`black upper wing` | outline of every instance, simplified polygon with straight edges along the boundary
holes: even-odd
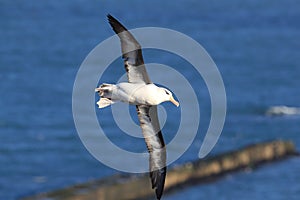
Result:
[[[108,19],[109,22],[114,31],[118,36],[119,37],[121,42],[122,56],[127,74],[128,80],[128,82],[133,83],[144,83],[148,84],[151,83],[146,70],[145,67],[142,54],[141,46],[133,36],[120,22],[110,15],[107,15]]]
[[[166,150],[165,145],[160,128],[158,123],[157,110],[157,106],[138,105],[140,106],[136,106],[141,128],[145,139],[149,154],[150,154],[149,159],[150,176],[153,190],[155,189],[157,199],[161,198],[163,192],[166,174]]]
[[[160,128],[157,113],[157,106],[137,105],[137,110],[138,116],[142,130],[149,153],[150,154],[149,159],[150,176],[153,190],[155,189],[157,200],[161,198],[163,192],[166,174],[166,150],[165,145]],[[118,21],[110,15],[107,15],[109,22],[113,29],[120,39],[121,43],[122,55],[124,62],[128,78],[128,82],[133,83],[143,83],[147,84],[152,83],[150,80],[146,71],[143,59],[141,47],[140,45],[129,31]]]

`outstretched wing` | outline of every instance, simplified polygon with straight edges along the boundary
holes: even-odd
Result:
[[[146,71],[143,59],[141,47],[140,45],[130,32],[123,26],[120,22],[110,15],[107,15],[110,24],[114,31],[118,36],[119,37],[121,42],[122,56],[127,74],[128,80],[128,82],[133,83],[145,83],[147,84],[152,83],[151,82]]]
[[[149,154],[150,154],[149,159],[150,176],[153,190],[155,189],[157,199],[161,198],[163,192],[166,174],[166,150],[165,145],[160,128],[158,121],[157,112],[157,106],[138,105],[136,106],[141,128],[145,139]]]
[[[166,151],[164,142],[160,128],[157,113],[157,106],[136,105],[139,120],[149,153],[150,154],[149,159],[150,176],[153,190],[155,189],[157,200],[161,198],[163,192],[166,174]],[[148,84],[152,83],[148,75],[144,64],[141,47],[137,40],[133,36],[120,22],[110,15],[108,15],[108,20],[114,31],[119,37],[121,42],[122,56],[127,74],[128,82],[133,83],[144,83]]]

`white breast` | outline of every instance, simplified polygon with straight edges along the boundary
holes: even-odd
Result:
[[[124,83],[121,83],[117,84],[117,91],[114,91],[114,93],[113,98],[128,103],[138,105],[142,104],[149,105],[157,105],[158,103],[156,96],[157,96],[157,86],[153,84],[142,84]]]

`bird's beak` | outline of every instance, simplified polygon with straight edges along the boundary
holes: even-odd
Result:
[[[179,102],[177,102],[171,95],[170,99],[170,103],[171,101],[175,106],[179,107]]]

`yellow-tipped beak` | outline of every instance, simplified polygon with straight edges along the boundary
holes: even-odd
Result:
[[[171,95],[170,99],[170,103],[171,101],[175,106],[179,107],[179,102],[177,102]]]

